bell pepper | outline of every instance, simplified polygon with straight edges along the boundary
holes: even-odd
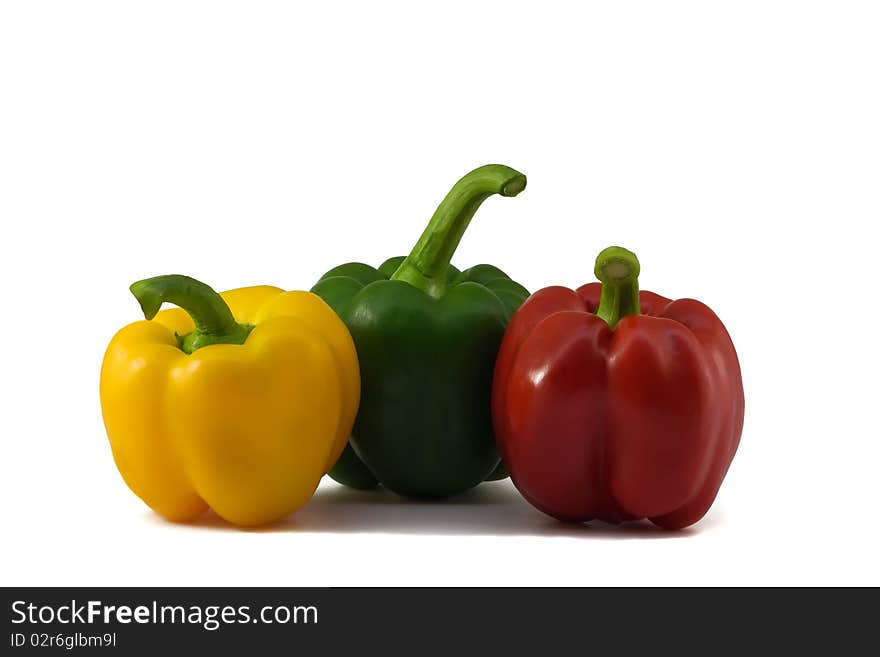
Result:
[[[362,399],[349,445],[330,474],[336,481],[357,488],[369,488],[379,483],[400,494],[421,497],[444,497],[465,491],[490,477],[507,476],[498,469],[500,459],[493,437],[490,406],[491,380],[496,354],[511,314],[529,294],[497,267],[483,264],[460,272],[449,264],[467,226],[482,202],[494,193],[513,198],[526,187],[526,177],[503,165],[488,165],[472,171],[459,180],[439,206],[409,256],[388,259],[377,269],[362,263],[348,263],[329,270],[312,289],[336,311],[348,327],[355,342],[360,363]]]
[[[514,315],[499,353],[493,385],[493,417],[498,444],[512,480],[525,498],[540,510],[561,520],[580,521],[598,519],[612,523],[647,518],[662,528],[679,529],[695,523],[710,509],[737,449],[743,427],[744,396],[740,369],[735,348],[723,324],[711,309],[694,299],[672,300],[638,288],[639,263],[634,253],[612,246],[598,256],[594,270],[601,283],[591,283],[580,288],[548,287],[533,294]]]
[[[322,477],[337,460],[346,443],[357,410],[360,383],[355,349],[347,330],[332,310],[315,294],[263,286],[234,289],[219,295],[206,285],[188,277],[173,275],[142,280],[130,286],[148,321],[138,321],[123,328],[112,338],[104,357],[100,382],[102,412],[115,463],[130,489],[159,514],[173,521],[189,521],[210,508],[229,522],[240,525],[256,525],[274,521],[301,507],[312,495]],[[180,308],[157,312],[166,300]]]

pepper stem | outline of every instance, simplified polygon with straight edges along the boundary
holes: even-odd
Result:
[[[138,301],[147,320],[153,319],[164,302],[173,303],[187,312],[195,323],[195,330],[184,336],[178,336],[179,346],[185,353],[190,354],[199,348],[213,344],[243,344],[254,326],[236,322],[230,309],[224,300],[209,286],[188,276],[178,275],[163,275],[135,282],[129,288]]]
[[[640,264],[635,254],[621,247],[612,246],[605,249],[597,256],[595,267],[595,274],[602,284],[599,306],[595,314],[607,323],[613,331],[621,319],[628,315],[638,315],[640,311],[638,276],[640,272]]]
[[[442,297],[446,289],[447,271],[454,253],[469,223],[480,206],[489,196],[496,194],[513,198],[526,187],[526,176],[507,166],[494,164],[480,167],[467,174],[456,183],[438,207],[416,245],[390,278],[407,282],[436,298]]]

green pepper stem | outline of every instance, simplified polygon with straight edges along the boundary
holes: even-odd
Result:
[[[526,176],[507,166],[494,164],[482,166],[465,175],[456,183],[437,208],[428,225],[410,253],[390,278],[407,282],[436,298],[442,297],[446,289],[446,274],[453,255],[469,223],[480,206],[489,196],[496,194],[513,198],[526,187]]]
[[[147,320],[153,319],[164,302],[170,302],[180,307],[190,315],[195,326],[195,330],[184,336],[178,336],[180,348],[189,355],[199,348],[213,344],[243,344],[254,326],[237,323],[230,309],[224,300],[209,286],[188,276],[178,275],[163,275],[135,282],[129,288],[138,301]]]
[[[598,255],[595,265],[595,274],[602,284],[599,306],[595,314],[606,322],[613,331],[621,319],[628,315],[636,315],[640,313],[638,278],[640,271],[640,264],[635,254],[621,247],[612,246],[605,249]]]

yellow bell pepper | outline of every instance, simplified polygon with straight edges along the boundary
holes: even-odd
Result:
[[[263,286],[235,289],[219,295],[208,286],[187,277],[173,275],[147,279],[130,286],[149,321],[138,321],[121,329],[109,343],[102,366],[100,388],[103,417],[116,464],[129,488],[156,512],[173,521],[192,521],[209,507],[229,522],[250,526],[274,521],[298,509],[312,496],[322,476],[334,465],[346,445],[359,404],[360,382],[356,350],[347,328],[325,302],[312,293]],[[166,300],[181,307],[157,312]]]

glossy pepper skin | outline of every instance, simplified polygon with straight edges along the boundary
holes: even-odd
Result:
[[[313,288],[342,318],[354,339],[360,363],[362,399],[349,445],[330,474],[336,481],[357,488],[368,488],[380,483],[399,494],[418,497],[443,497],[460,493],[491,477],[504,477],[493,436],[490,407],[491,381],[496,355],[511,314],[529,293],[496,267],[481,264],[459,273],[449,262],[468,224],[481,203],[491,195],[515,196],[526,186],[525,176],[502,165],[489,165],[472,171],[460,180],[441,203],[410,256],[389,259],[377,269],[361,263],[349,263],[328,271]]]
[[[602,283],[591,283],[576,290],[552,286],[534,293],[513,317],[497,360],[493,389],[493,414],[497,441],[512,479],[525,498],[540,510],[564,521],[600,519],[611,523],[646,518],[662,528],[681,529],[698,521],[711,506],[737,449],[743,425],[744,399],[740,369],[734,346],[724,326],[710,308],[693,299],[672,300],[638,289],[639,264],[634,253],[613,246],[599,254],[595,273]]]
[[[204,284],[184,276],[162,276],[135,283],[131,288],[149,321],[139,321],[122,328],[109,343],[102,366],[100,388],[103,417],[115,461],[126,483],[152,510],[173,521],[191,521],[210,508],[231,523],[247,526],[272,522],[298,509],[311,497],[320,480],[342,453],[356,413],[360,386],[355,348],[345,327],[332,310],[316,295],[264,286],[235,289],[218,295]],[[164,301],[182,306],[156,313]]]

